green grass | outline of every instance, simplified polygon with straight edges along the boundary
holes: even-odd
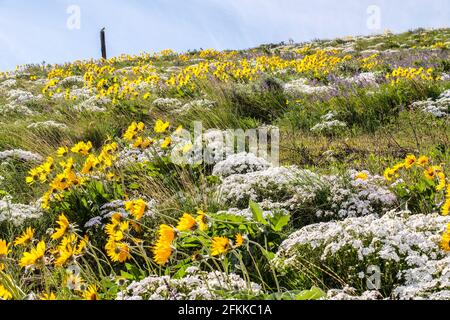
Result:
[[[333,97],[308,95],[293,98],[284,92],[282,84],[301,76],[292,72],[284,74],[268,73],[256,81],[220,83],[216,80],[206,79],[196,82],[197,90],[159,90],[158,97],[178,98],[184,103],[197,99],[207,99],[215,102],[212,109],[194,108],[184,114],[173,114],[155,107],[152,102],[155,96],[148,100],[124,100],[115,106],[109,105],[105,113],[77,112],[72,108],[77,102],[55,101],[47,98],[25,104],[37,114],[27,117],[20,115],[0,115],[0,150],[21,149],[33,152],[45,157],[52,155],[59,146],[71,146],[80,141],[91,141],[97,151],[107,142],[120,138],[132,121],[142,121],[151,129],[155,119],[162,119],[191,130],[194,121],[201,121],[205,129],[248,129],[266,125],[279,126],[281,133],[280,157],[282,165],[294,165],[323,174],[336,174],[342,177],[349,169],[366,170],[381,176],[385,170],[409,154],[428,155],[436,164],[441,163],[447,168],[450,163],[450,132],[449,117],[439,119],[409,107],[413,102],[436,98],[444,91],[450,89],[450,81],[406,81],[394,86],[386,82],[376,87],[338,87],[338,92]],[[195,213],[199,209],[211,213],[229,209],[215,190],[219,182],[218,178],[211,176],[212,166],[177,166],[162,158],[148,163],[115,168],[119,174],[117,183],[89,183],[81,193],[73,192],[41,219],[29,223],[37,229],[37,237],[43,237],[62,211],[83,230],[85,222],[100,214],[100,206],[117,199],[149,198],[158,201],[158,216],[145,221],[145,239],[153,239],[160,223],[173,223],[185,212]],[[265,249],[249,252],[257,257],[246,256],[246,265],[251,272],[246,274],[249,279],[263,282],[274,291],[280,291],[278,279],[285,290],[306,289],[314,285],[325,289],[342,285],[351,280],[341,277],[348,265],[338,260],[329,261],[325,268],[320,262],[320,252],[305,250],[303,258],[306,267],[295,276],[274,278],[268,260],[282,240],[298,228],[316,221],[311,213],[318,208],[304,207],[292,212],[292,219],[283,232],[270,230],[269,225],[252,230],[255,240]],[[46,186],[30,186],[25,183],[25,177],[34,164],[14,160],[0,161],[0,198],[7,192],[17,204],[37,201],[46,192]],[[450,38],[450,31],[446,29],[426,32],[420,30],[376,39],[357,39],[355,45],[356,55],[376,45],[379,50],[418,46],[428,47],[434,44],[436,35],[445,40]],[[347,123],[347,129],[331,134],[314,133],[310,130],[329,112],[335,113],[336,119]],[[437,64],[436,72],[450,71],[450,64],[444,59],[432,57],[428,60],[412,60],[413,66]],[[333,71],[333,76],[344,77],[362,71],[356,62],[352,61]],[[141,59],[140,62],[151,62],[159,70],[172,66],[183,66],[187,63],[173,61],[169,58]],[[240,51],[241,57],[264,53],[283,52],[278,45],[264,45],[252,51]],[[67,125],[67,129],[32,129],[29,124],[51,120]],[[43,86],[33,84],[24,77],[19,78],[17,87],[39,95]],[[8,223],[0,223],[0,237],[11,241],[19,231]],[[90,260],[88,266],[121,272],[121,266]],[[91,232],[91,242],[100,249],[106,244],[103,232]],[[325,190],[312,202],[312,206],[328,205],[329,190]],[[221,221],[221,227],[243,231],[247,226],[238,222]],[[44,79],[46,73],[40,65],[30,65],[27,71]],[[301,74],[320,85],[329,84],[331,78]],[[414,211],[430,210],[419,196],[411,206]],[[384,74],[395,67],[381,61],[374,71]],[[28,291],[36,288],[22,281],[21,271],[16,270],[15,276]],[[117,69],[132,66],[130,62],[121,61],[112,63]],[[93,281],[105,281],[106,277],[89,271]],[[344,45],[348,40],[335,39],[326,45]],[[0,106],[7,104],[6,92],[0,92]],[[350,251],[347,256],[338,257],[352,262],[355,258]],[[314,41],[313,47],[326,46],[325,41]],[[166,272],[177,274],[182,269],[178,264],[175,269]],[[384,289],[387,296],[392,286],[390,282]],[[75,74],[83,76],[83,70],[75,70]],[[340,275],[335,274],[332,269],[339,270]],[[237,269],[226,272],[242,272]],[[54,287],[56,282],[47,285]]]

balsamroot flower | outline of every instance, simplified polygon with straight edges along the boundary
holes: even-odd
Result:
[[[9,250],[10,245],[4,240],[0,240],[0,271],[2,271],[5,269],[5,265],[4,263],[8,254],[10,253],[10,248]]]
[[[224,237],[214,237],[212,241],[211,250],[211,255],[214,256],[219,256],[227,252],[232,249],[232,243],[228,238]]]
[[[189,214],[185,213],[184,214],[180,220],[176,228],[179,231],[191,231],[195,229],[197,224],[196,219]]]
[[[138,221],[142,219],[147,208],[147,205],[145,201],[141,199],[125,202],[125,209],[132,214],[134,218]]]
[[[30,227],[28,227],[22,234],[22,235],[17,237],[14,242],[14,245],[17,246],[24,246],[32,242],[34,235],[35,230]]]
[[[4,286],[0,284],[0,299],[7,300],[8,300],[12,299],[12,295],[11,292],[8,291]]]
[[[24,252],[19,264],[22,267],[27,267],[36,265],[37,263],[43,259],[45,253],[46,247],[46,243],[42,240],[37,244],[36,248],[32,248],[30,252]]]
[[[89,286],[88,286],[87,290],[84,291],[83,295],[83,299],[86,300],[93,300],[91,301],[97,300],[101,300],[99,295],[97,291],[97,286],[95,285],[91,285]]]
[[[85,156],[89,155],[90,150],[92,149],[93,145],[91,141],[86,142],[88,143],[82,142],[80,142],[76,144],[71,148],[71,152]]]
[[[159,233],[159,237],[155,246],[153,247],[154,259],[155,262],[160,265],[166,265],[171,256],[173,251],[172,247],[172,243],[175,238],[175,232],[174,228],[164,224],[160,226]]]
[[[57,300],[56,297],[56,295],[52,292],[48,293],[50,294],[46,293],[42,294],[40,298],[40,300],[44,301],[47,300]]]
[[[417,161],[416,156],[412,155],[408,155],[405,160],[405,168],[408,169],[412,167]]]
[[[106,244],[105,248],[109,257],[110,258],[112,262],[118,262],[122,263],[127,261],[127,260],[131,259],[130,248],[130,247],[127,243],[123,242],[119,242],[111,241],[111,240]]]
[[[67,218],[64,214],[61,214],[58,219],[57,223],[59,226],[51,237],[53,240],[57,240],[63,237],[68,229],[70,225],[70,224]]]
[[[243,246],[245,242],[245,237],[241,234],[240,233],[235,236],[235,247],[237,248]]]
[[[201,210],[198,210],[197,214],[198,214],[196,221],[198,225],[200,231],[206,231],[208,228],[208,218],[206,214]]]
[[[170,124],[169,122],[165,122],[160,119],[156,121],[154,129],[155,133],[164,133],[169,128]]]

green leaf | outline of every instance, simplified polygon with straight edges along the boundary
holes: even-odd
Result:
[[[298,300],[317,300],[326,296],[325,292],[320,289],[321,288],[315,287],[313,287],[309,290],[305,290],[296,295],[295,299]]]
[[[144,278],[145,274],[143,271],[136,266],[128,263],[126,263],[125,266],[128,272],[125,273],[131,275],[133,280],[140,280]]]
[[[290,214],[284,214],[280,212],[278,212],[274,214],[274,216],[269,219],[271,223],[272,229],[276,232],[280,232],[289,222],[291,217]]]
[[[259,204],[255,203],[254,201],[250,200],[250,203],[249,203],[251,211],[252,211],[254,219],[258,222],[264,225],[268,225],[268,222],[264,219],[263,215],[263,211]]]
[[[130,189],[135,190],[139,189],[140,187],[141,186],[137,183],[131,183],[129,186]]]
[[[100,182],[96,182],[95,184],[95,188],[98,193],[102,195],[106,192],[104,192],[104,187],[102,183]]]
[[[228,222],[230,223],[242,225],[243,224],[246,222],[245,218],[227,213],[222,213],[220,214],[214,214],[213,216],[215,219],[220,220],[225,223]]]
[[[134,266],[129,263],[125,263],[125,268],[129,271],[131,271],[132,270]]]
[[[186,271],[187,269],[190,265],[183,262],[179,265],[179,269],[180,268],[173,276],[173,278],[177,279],[181,279],[182,278],[186,275]]]
[[[128,280],[135,280],[135,277],[131,274],[122,270],[121,273],[121,277]]]
[[[267,250],[263,248],[261,248],[262,253],[269,259],[267,260],[272,260],[274,259],[276,254]]]

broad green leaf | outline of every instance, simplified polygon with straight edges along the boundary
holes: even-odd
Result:
[[[269,251],[263,248],[261,248],[262,253],[270,260],[274,259],[275,257],[275,253]]]
[[[313,287],[309,290],[305,290],[296,295],[296,300],[317,300],[326,296],[325,292],[320,289],[321,288],[315,287]]]
[[[271,224],[274,231],[277,232],[281,231],[289,222],[291,217],[288,213],[287,215],[285,214],[277,212],[270,220]]]
[[[122,270],[121,273],[121,277],[128,280],[133,280],[136,278],[133,275],[127,272]]]
[[[181,279],[182,278],[186,275],[186,271],[189,266],[190,265],[183,262],[179,265],[178,265],[180,269],[174,274],[173,278],[177,279]]]
[[[259,204],[255,203],[254,201],[250,200],[250,208],[253,214],[253,216],[255,220],[256,221],[263,224],[264,225],[268,225],[268,222],[264,219],[263,215],[263,211]]]
[[[141,186],[137,183],[133,183],[129,185],[129,188],[135,190],[139,189],[140,187]]]

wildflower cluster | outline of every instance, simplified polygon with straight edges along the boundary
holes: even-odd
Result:
[[[436,202],[441,204],[440,211],[443,216],[448,216],[450,211],[450,186],[442,165],[433,165],[427,156],[422,156],[418,158],[411,154],[406,157],[404,161],[397,164],[392,167],[385,170],[384,177],[388,181],[398,180],[394,183],[397,183],[396,188],[401,189],[407,189],[410,193],[406,195],[411,198],[413,193],[429,194],[431,192],[432,198],[436,197],[442,201],[437,200]],[[414,180],[406,183],[410,186],[406,188],[405,181],[398,181],[400,177],[407,179],[406,175],[400,173],[403,171],[411,171]],[[448,229],[442,238],[442,247],[448,251],[448,246],[445,245],[448,238]],[[432,187],[431,191],[428,187]],[[419,182],[415,181],[417,178]]]
[[[134,122],[130,125],[126,131],[123,136],[124,140],[132,144],[132,148],[144,150],[147,149],[159,141],[159,147],[162,149],[167,149],[171,145],[172,141],[170,136],[163,136],[167,131],[170,126],[170,122],[165,122],[159,119],[155,122],[154,133],[158,136],[153,138],[146,136],[144,136],[145,132],[145,126],[142,122],[138,123]],[[181,130],[181,127],[176,130],[178,131]],[[162,139],[158,140],[158,137]]]
[[[25,228],[23,233],[16,237],[13,242],[8,243],[4,240],[0,240],[0,272],[5,271],[12,270],[14,265],[18,265],[26,273],[44,274],[49,271],[64,270],[65,274],[61,281],[61,286],[70,290],[78,299],[95,300],[99,299],[95,285],[84,285],[84,281],[80,276],[66,271],[82,263],[84,257],[90,249],[90,244],[88,236],[80,236],[77,225],[69,221],[63,212],[56,222],[57,226],[48,239],[36,237],[36,229],[29,227]],[[9,281],[0,285],[0,298],[7,300],[20,297],[13,295],[14,289],[18,287],[12,277],[8,276]],[[48,292],[44,291],[39,294],[39,300],[56,300],[56,296],[54,292]]]
[[[379,56],[378,52],[367,57],[361,58],[359,60],[361,67],[364,71],[370,71],[377,67],[380,63],[379,60]]]
[[[115,176],[111,170],[116,156],[115,155],[118,149],[117,143],[113,142],[104,146],[97,155],[92,153],[93,143],[89,141],[87,142],[80,142],[71,147],[64,146],[59,148],[56,152],[55,157],[48,157],[43,164],[30,170],[25,181],[30,185],[37,183],[48,185],[49,189],[44,195],[42,201],[42,206],[45,210],[49,208],[49,203],[53,200],[60,200],[64,197],[63,193],[74,187],[82,186],[91,179],[97,176],[105,177],[111,179]]]
[[[450,29],[440,29],[336,39],[297,44],[292,41],[236,51],[198,50],[179,53],[172,50],[53,65],[26,65],[9,72],[0,72],[0,300],[19,299],[49,300],[150,299],[374,299],[449,299],[450,205],[450,183],[447,170],[449,155],[448,141]],[[366,286],[369,264],[381,268],[382,288],[368,292]],[[416,148],[429,156],[409,154],[385,170],[382,164]]]
[[[423,67],[417,68],[408,68],[398,67],[390,73],[386,74],[386,79],[391,80],[391,84],[394,85],[406,80],[410,80],[433,81],[437,81],[441,80],[441,75],[435,75],[435,72],[433,68],[424,69]]]
[[[107,244],[105,245],[105,249],[108,255],[112,262],[118,262],[122,263],[126,261],[131,258],[130,250],[130,246],[125,240],[129,238],[128,234],[130,231],[130,222],[123,219],[119,213],[114,213],[111,219],[111,223],[105,226],[105,231],[108,235]]]
[[[199,241],[199,246],[192,257],[194,260],[198,260],[202,256],[206,257],[211,256],[213,257],[226,255],[227,253],[244,245],[245,237],[238,232],[235,236],[235,241],[225,236],[215,236],[211,237],[206,233],[213,221],[202,211],[198,209],[197,218],[185,212],[178,222],[177,226],[173,227],[166,224],[161,225],[158,232],[159,236],[155,245],[153,246],[154,260],[158,265],[166,265],[175,252],[176,247],[183,247],[183,242],[194,239]],[[200,253],[201,249],[208,248],[206,252]],[[190,248],[192,252],[192,244]]]
[[[90,61],[79,61],[51,70],[48,74],[48,80],[41,93],[50,98],[62,96],[69,102],[76,102],[78,98],[77,90],[63,88],[61,80],[71,78],[81,71],[84,87],[88,93],[95,94],[97,99],[108,99],[115,105],[124,100],[137,101],[144,101],[150,99],[158,89],[180,89],[194,90],[198,87],[197,82],[209,78],[213,78],[223,82],[233,81],[244,82],[256,80],[264,74],[287,70],[302,74],[309,74],[316,78],[324,77],[334,70],[342,62],[352,59],[351,55],[342,55],[339,50],[317,50],[297,51],[294,59],[284,59],[278,56],[264,55],[257,55],[251,58],[241,57],[236,51],[222,52],[210,49],[200,51],[193,55],[177,54],[169,49],[152,55],[145,53],[133,56],[124,55],[106,60],[101,64]],[[175,59],[184,64],[197,60],[208,60],[189,64],[177,72],[170,72],[169,77],[165,78],[153,64],[160,59]],[[122,62],[133,63],[133,67],[118,69],[114,66]]]
[[[441,241],[441,245],[442,249],[448,252],[450,252],[450,223],[447,227],[447,228],[442,237]]]
[[[414,155],[411,154],[406,157],[404,161],[399,163],[395,165],[391,168],[387,168],[384,173],[384,176],[387,181],[391,181],[395,178],[397,178],[400,176],[399,171],[404,170],[410,170],[418,168],[419,170],[423,170],[423,177],[435,185],[435,190],[438,192],[444,190],[448,184],[447,183],[446,176],[444,172],[443,167],[438,165],[430,165],[430,159],[426,156],[422,156],[418,158]]]

